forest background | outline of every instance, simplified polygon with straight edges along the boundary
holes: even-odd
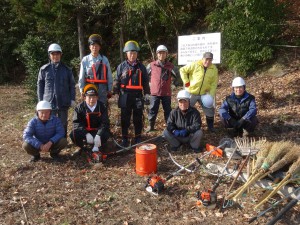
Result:
[[[0,29],[0,84],[9,83],[25,83],[33,99],[36,99],[36,81],[39,67],[48,62],[47,48],[52,43],[57,43],[61,45],[63,50],[63,61],[73,69],[75,78],[77,78],[80,64],[80,59],[89,52],[87,41],[90,34],[99,33],[103,38],[102,54],[108,56],[113,72],[120,62],[124,60],[123,47],[126,40],[137,40],[141,47],[139,58],[143,61],[149,61],[155,57],[155,49],[160,44],[165,44],[169,49],[169,58],[176,66],[177,62],[177,41],[179,35],[185,35],[215,32],[221,32],[222,38],[222,61],[220,68],[226,69],[243,76],[249,75],[263,65],[273,60],[280,54],[282,49],[290,51],[289,46],[300,47],[299,26],[299,5],[298,1],[272,0],[265,1],[255,0],[171,0],[141,0],[137,1],[129,0],[89,0],[85,1],[75,0],[3,0],[0,4],[0,15],[2,19],[2,25]]]

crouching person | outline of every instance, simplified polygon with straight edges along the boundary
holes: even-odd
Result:
[[[219,110],[220,119],[226,128],[230,128],[228,130],[230,136],[241,136],[241,135],[245,137],[253,134],[254,130],[258,123],[258,120],[256,116],[257,112],[256,102],[255,101],[255,97],[247,92],[245,83],[244,79],[240,77],[236,77],[232,82],[232,86],[233,92],[228,96],[225,99]]]
[[[23,134],[23,139],[24,141],[22,146],[25,151],[30,155],[32,155],[31,162],[35,162],[41,159],[40,152],[49,152],[52,159],[56,161],[60,161],[59,153],[62,149],[66,147],[67,143],[67,139],[64,137],[65,133],[63,126],[60,119],[58,117],[51,115],[52,108],[50,103],[46,101],[40,101],[36,107],[37,115],[29,121],[27,126]]]
[[[172,110],[169,116],[167,123],[167,127],[163,133],[164,138],[170,143],[171,147],[170,151],[177,151],[180,146],[185,143],[189,143],[190,147],[196,152],[201,152],[200,144],[203,133],[201,129],[201,123],[202,125],[200,114],[198,110],[190,106],[190,94],[185,90],[179,91],[177,96],[178,102],[178,107]]]
[[[109,126],[109,121],[107,109],[103,103],[98,100],[98,91],[97,87],[93,84],[87,84],[84,88],[83,92],[85,100],[77,106],[74,111],[73,120],[73,129],[71,133],[70,132],[70,137],[74,144],[81,148],[75,152],[71,155],[74,156],[81,154],[83,150],[90,155],[99,155],[98,159],[93,159],[98,162],[102,156],[101,150],[101,146],[106,143],[110,135]],[[89,145],[93,146],[90,148],[87,146]]]

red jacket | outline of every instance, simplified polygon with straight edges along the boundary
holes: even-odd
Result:
[[[174,67],[174,66],[171,62],[167,62],[163,65],[160,64],[158,60],[150,63],[151,72],[150,77],[151,75],[150,83],[151,83],[150,87],[151,95],[156,96],[171,96],[171,81],[172,71]]]

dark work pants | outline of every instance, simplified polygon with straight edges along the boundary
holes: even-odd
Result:
[[[121,110],[121,118],[122,136],[124,137],[128,137],[128,129],[130,125],[131,117],[132,114],[133,116],[133,121],[135,132],[135,137],[136,137],[140,136],[143,128],[143,103],[136,99],[141,99],[141,97],[136,98],[136,95],[132,94],[128,94],[127,100],[126,103],[126,107],[122,107]]]
[[[150,104],[148,118],[149,122],[151,122],[155,123],[157,116],[159,108],[160,103],[161,101],[162,105],[164,112],[164,117],[166,124],[167,122],[167,120],[172,109],[171,106],[171,96],[151,96],[150,99]]]
[[[58,142],[52,145],[49,152],[51,153],[58,154],[61,150],[67,146],[67,139],[65,138],[61,138]],[[22,147],[29,155],[36,156],[40,154],[40,149],[37,149],[35,148],[31,145],[26,142],[23,142]]]
[[[74,144],[79,147],[82,148],[83,148],[86,142],[86,132],[88,131],[85,131],[77,129],[73,129],[69,136]],[[105,144],[107,141],[110,135],[111,134],[107,131],[106,131],[100,136],[101,138],[101,145]],[[98,131],[90,131],[89,133],[94,137],[96,136],[97,132]]]
[[[58,119],[59,117],[61,121],[65,131],[65,137],[67,137],[67,133],[68,121],[68,110],[66,109],[61,109],[59,110],[52,110],[52,115],[54,115],[58,117]]]
[[[258,120],[256,116],[251,118],[250,119],[250,120],[245,121],[244,125],[241,128],[241,130],[244,129],[248,132],[253,132],[258,123]],[[221,119],[220,117],[222,123],[224,124],[225,128],[234,128],[229,124],[228,120],[223,120],[225,119],[221,117]]]
[[[163,132],[164,138],[168,141],[172,148],[173,147],[181,147],[179,146],[185,143],[189,143],[192,148],[194,149],[198,149],[200,146],[200,144],[203,134],[202,130],[200,129],[194,133],[190,134],[186,137],[176,137],[170,132],[166,129]]]

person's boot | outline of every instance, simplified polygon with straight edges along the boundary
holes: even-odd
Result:
[[[214,127],[214,117],[210,117],[206,116],[206,120],[208,129],[210,132],[216,132],[215,128]]]
[[[36,162],[40,160],[41,158],[40,154],[33,156],[32,157],[30,160],[30,162]]]
[[[155,123],[155,121],[149,121],[149,124],[147,128],[146,129],[146,133],[156,130],[154,129]]]

